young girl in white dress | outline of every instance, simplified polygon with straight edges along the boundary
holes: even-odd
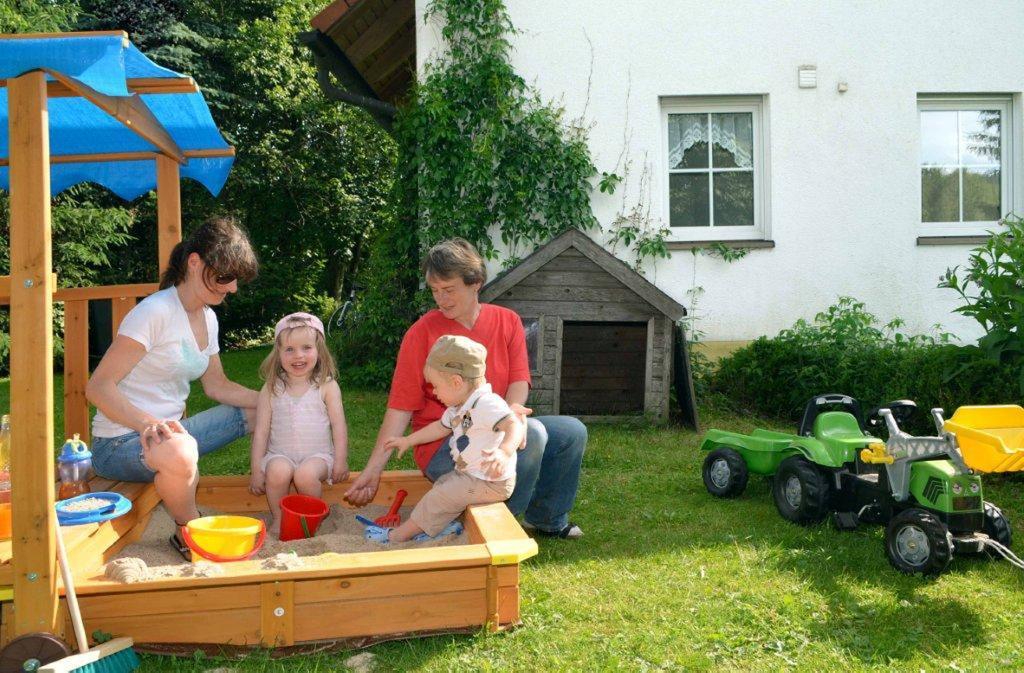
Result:
[[[260,372],[266,382],[259,394],[251,452],[251,472],[250,491],[255,495],[266,494],[273,519],[268,530],[275,535],[279,534],[281,514],[280,503],[292,483],[300,494],[321,497],[323,481],[345,481],[349,472],[347,457],[347,429],[335,362],[326,346],[323,323],[316,317],[307,313],[293,313],[281,319],[275,327],[275,343],[270,354],[261,365]]]

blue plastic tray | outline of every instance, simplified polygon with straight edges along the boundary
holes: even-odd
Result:
[[[119,517],[131,510],[132,506],[131,501],[120,494],[113,492],[95,492],[84,494],[56,502],[55,506],[59,523],[63,526],[78,525],[105,521]],[[84,500],[89,498],[97,498],[108,501],[108,504],[97,509],[83,512],[74,512],[65,510],[68,505]]]

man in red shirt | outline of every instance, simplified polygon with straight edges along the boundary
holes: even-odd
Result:
[[[428,312],[407,330],[398,355],[387,406],[374,449],[365,469],[344,494],[352,504],[364,505],[374,498],[381,474],[392,452],[383,445],[388,437],[403,435],[411,421],[413,432],[440,418],[445,408],[424,378],[423,370],[430,347],[441,336],[448,334],[465,336],[487,347],[486,377],[494,392],[503,397],[527,428],[525,444],[517,456],[516,487],[507,504],[514,515],[524,514],[525,527],[542,534],[566,538],[582,537],[582,530],[567,517],[575,501],[587,438],[586,428],[577,418],[550,416],[526,419],[531,411],[524,406],[529,392],[530,378],[524,330],[519,316],[509,309],[479,302],[478,294],[487,277],[483,261],[473,246],[459,238],[432,247],[422,267],[438,308]],[[432,481],[455,468],[446,440],[416,447],[413,456],[421,471]]]

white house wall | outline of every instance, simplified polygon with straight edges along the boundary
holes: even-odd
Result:
[[[920,246],[919,93],[1012,94],[1015,127],[1014,210],[1024,212],[1020,91],[1024,90],[1024,53],[1018,36],[1024,33],[1024,1],[984,2],[807,1],[505,0],[514,25],[522,32],[513,40],[516,71],[537,86],[545,99],[563,101],[569,118],[584,117],[592,126],[588,138],[598,170],[622,172],[622,151],[632,164],[629,183],[613,197],[594,192],[593,209],[605,231],[622,208],[643,200],[654,222],[667,222],[660,99],[674,96],[765,95],[768,150],[770,249],[755,249],[739,261],[728,263],[681,249],[645,272],[664,291],[685,306],[693,303],[686,293],[695,285],[705,288],[698,307],[707,341],[746,340],[790,326],[799,317],[810,317],[842,295],[853,295],[884,319],[901,316],[912,330],[926,331],[936,322],[968,341],[980,335],[974,323],[953,313],[956,296],[935,286],[945,268],[964,262],[971,246]],[[439,27],[422,21],[426,0],[417,0],[417,54],[420,68],[441,43]],[[797,88],[798,65],[816,65],[818,88]],[[645,162],[651,168],[649,193],[641,193],[638,183]],[[849,84],[846,93],[836,91],[839,81]]]

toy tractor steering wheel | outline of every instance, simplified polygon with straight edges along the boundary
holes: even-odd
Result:
[[[880,427],[884,425],[879,412],[883,409],[888,409],[896,422],[901,427],[913,417],[917,409],[917,404],[912,400],[904,399],[890,402],[879,406],[873,409],[869,413],[869,424],[873,427]]]

